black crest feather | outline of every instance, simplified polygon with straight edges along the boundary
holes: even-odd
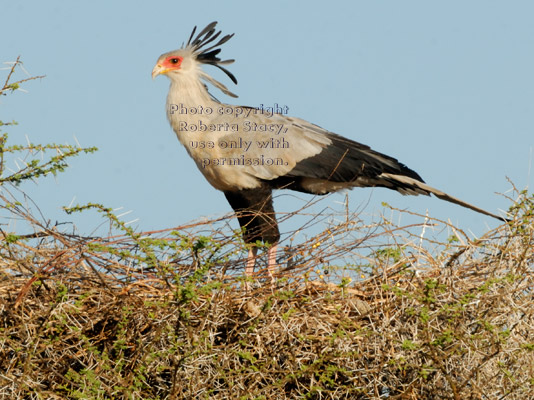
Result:
[[[212,65],[220,69],[237,85],[237,80],[233,74],[221,65],[227,65],[232,63],[236,60],[231,59],[227,60],[222,60],[217,55],[222,51],[218,47],[225,43],[232,38],[235,34],[229,34],[222,37],[214,44],[208,47],[205,46],[216,41],[221,34],[221,31],[216,31],[215,27],[217,24],[217,20],[207,25],[193,40],[197,27],[195,26],[186,45],[193,48],[196,59],[202,63]]]

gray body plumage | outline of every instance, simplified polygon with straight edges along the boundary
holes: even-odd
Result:
[[[228,201],[238,214],[240,225],[245,228],[245,241],[251,243],[260,240],[276,243],[279,237],[272,201],[272,189],[288,189],[315,194],[324,194],[343,189],[357,187],[384,187],[406,195],[434,195],[439,198],[501,220],[506,220],[427,185],[419,175],[394,158],[375,151],[369,147],[331,132],[301,119],[281,114],[267,115],[251,108],[220,103],[209,93],[205,82],[212,84],[226,94],[236,98],[225,86],[202,71],[201,64],[214,65],[222,70],[237,84],[235,77],[224,66],[234,61],[218,59],[219,47],[234,35],[227,35],[219,39],[220,32],[215,31],[215,23],[211,23],[194,38],[195,29],[184,48],[161,55],[151,75],[165,74],[170,78],[171,84],[167,100],[167,116],[176,135],[209,183],[215,188],[224,192]],[[269,253],[269,268],[273,268],[274,256]],[[254,265],[250,259],[254,253],[249,254],[248,273]]]

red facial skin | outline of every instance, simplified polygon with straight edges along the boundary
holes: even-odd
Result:
[[[169,70],[174,69],[179,69],[183,60],[183,58],[178,56],[168,56],[161,64],[164,68]]]

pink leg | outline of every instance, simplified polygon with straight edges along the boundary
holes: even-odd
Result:
[[[247,261],[245,268],[245,274],[246,278],[252,278],[256,261],[257,247],[251,247],[248,252]],[[247,281],[245,284],[246,289],[249,290],[250,288],[250,283]]]
[[[271,279],[271,283],[274,284],[275,280],[274,275],[276,265],[276,261],[277,249],[278,245],[276,244],[274,245],[268,249],[268,273]]]

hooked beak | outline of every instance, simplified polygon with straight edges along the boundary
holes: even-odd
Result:
[[[161,74],[165,74],[169,69],[164,68],[161,64],[156,64],[152,72],[152,79]]]

